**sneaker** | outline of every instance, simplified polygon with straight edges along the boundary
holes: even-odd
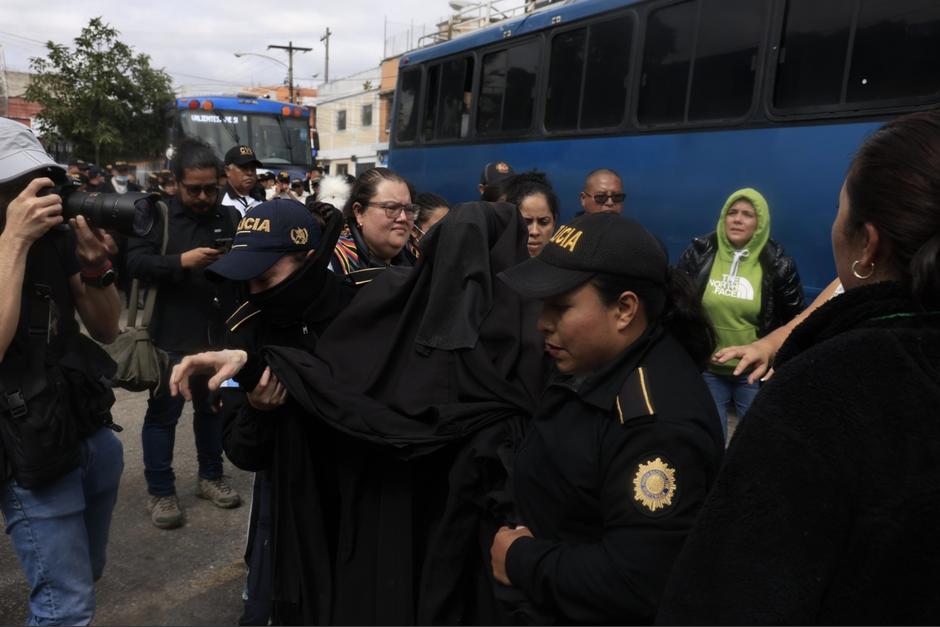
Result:
[[[196,493],[198,497],[209,500],[218,507],[226,509],[238,507],[241,502],[239,494],[225,481],[224,477],[219,477],[214,479],[209,479],[199,478]]]
[[[148,509],[151,515],[152,523],[157,527],[163,529],[171,529],[180,527],[183,523],[183,513],[179,505],[178,499],[176,495],[170,495],[168,496],[151,496],[148,503]]]

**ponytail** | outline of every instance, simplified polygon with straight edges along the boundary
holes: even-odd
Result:
[[[912,257],[910,264],[910,272],[912,280],[912,290],[914,298],[923,307],[940,304],[940,233],[937,233],[921,245]]]
[[[667,272],[666,301],[661,317],[662,324],[684,347],[701,371],[708,365],[717,344],[717,335],[703,308],[701,299],[695,296],[695,290],[690,278],[685,274],[670,267]]]
[[[695,297],[695,291],[690,279],[683,273],[668,267],[665,286],[616,275],[599,273],[590,281],[600,294],[603,301],[609,305],[615,303],[624,291],[634,291],[643,305],[649,323],[659,322],[682,345],[699,368],[703,370],[707,366],[717,343],[717,337],[713,327],[705,313],[700,299]]]

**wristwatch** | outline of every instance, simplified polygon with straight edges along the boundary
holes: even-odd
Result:
[[[86,285],[97,288],[106,288],[114,283],[116,275],[109,260],[102,268],[96,271],[90,272],[82,270],[80,275],[82,282]]]

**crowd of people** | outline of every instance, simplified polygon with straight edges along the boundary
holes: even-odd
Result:
[[[623,180],[610,165],[587,171],[578,199],[559,198],[545,172],[518,172],[501,160],[484,165],[474,198],[444,198],[383,167],[356,176],[262,174],[251,146],[234,146],[221,162],[209,146],[194,140],[181,141],[169,170],[146,183],[167,202],[150,235],[128,239],[123,273],[158,291],[150,334],[173,368],[167,389],[152,389],[141,435],[151,523],[167,531],[185,524],[173,469],[175,434],[185,402],[192,402],[198,469],[195,492],[216,506],[235,509],[243,500],[225,479],[223,459],[254,474],[242,624],[925,623],[940,617],[940,545],[932,526],[940,507],[940,114],[926,111],[889,121],[860,147],[844,177],[831,235],[837,278],[807,308],[796,262],[771,235],[772,199],[749,187],[729,191],[713,232],[696,237],[673,265],[662,243],[629,213]],[[65,230],[58,195],[40,193],[66,176],[25,127],[0,119],[0,266],[9,278],[0,288],[0,506],[30,587],[30,623],[87,624],[94,614],[94,583],[104,570],[107,534],[122,467],[121,444],[112,431],[100,349],[79,332],[76,311],[95,340],[108,343],[117,333],[121,297],[105,277],[121,248],[115,238],[76,216]],[[133,189],[120,162],[111,178],[115,193]],[[96,186],[98,170],[74,164],[86,186]],[[562,206],[578,201],[578,213],[562,225]]]

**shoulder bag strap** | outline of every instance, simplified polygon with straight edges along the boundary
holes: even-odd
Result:
[[[141,328],[147,328],[150,323],[155,305],[158,289],[157,285],[154,285],[149,288],[146,298],[141,324]],[[157,206],[161,216],[163,225],[163,234],[160,254],[165,256],[168,242],[168,223],[169,219],[167,207],[163,201],[157,201]],[[138,282],[136,278],[132,287],[132,303],[136,319],[136,294],[138,289]],[[132,311],[129,310],[129,318]]]

